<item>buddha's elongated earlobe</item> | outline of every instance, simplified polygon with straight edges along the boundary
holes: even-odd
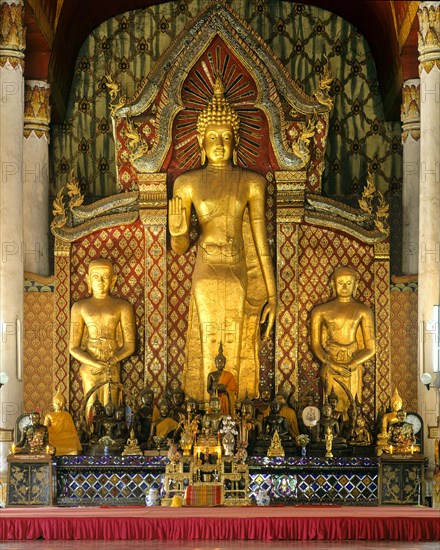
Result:
[[[237,165],[238,161],[238,153],[237,149],[234,149],[233,152],[232,160],[234,165]]]
[[[117,280],[117,274],[115,274],[112,276],[112,280],[110,286],[109,292],[112,293],[115,287]]]
[[[352,296],[355,297],[356,297],[357,294],[358,284],[359,281],[357,279],[354,284],[353,289]]]
[[[203,166],[205,164],[206,160],[206,152],[203,143],[203,138],[199,133],[197,136],[197,140],[200,148],[201,160],[201,166]]]

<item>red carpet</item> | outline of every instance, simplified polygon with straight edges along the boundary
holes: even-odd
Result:
[[[41,538],[48,540],[91,539],[116,540],[251,540],[378,540],[433,541],[440,540],[440,510],[414,507],[342,507],[324,506],[284,507],[274,506],[270,507],[175,508],[147,507],[53,508],[10,508],[0,510],[0,540],[29,540]]]

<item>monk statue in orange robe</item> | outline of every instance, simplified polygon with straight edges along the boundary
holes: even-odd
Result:
[[[234,413],[235,398],[236,398],[238,387],[236,380],[233,374],[225,369],[226,362],[226,358],[223,354],[223,349],[222,344],[220,341],[219,352],[215,359],[216,370],[208,374],[207,381],[207,390],[210,395],[217,394],[220,400],[222,413],[226,415],[230,415]]]
[[[153,421],[151,425],[150,436],[148,444],[150,449],[153,448],[155,442],[156,447],[165,448],[167,447],[167,438],[173,438],[179,426],[178,423],[172,418],[171,405],[167,399],[161,399],[158,404],[160,417]],[[154,441],[156,437],[157,441]]]
[[[76,455],[83,449],[79,439],[73,420],[69,412],[65,410],[66,400],[62,394],[58,391],[53,398],[53,411],[46,414],[43,425],[47,427],[49,442],[55,448],[57,456],[68,455]]]

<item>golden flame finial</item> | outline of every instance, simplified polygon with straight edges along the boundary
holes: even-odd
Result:
[[[214,97],[221,99],[225,98],[223,97],[225,92],[223,83],[222,78],[220,74],[217,74],[216,77],[213,92]]]

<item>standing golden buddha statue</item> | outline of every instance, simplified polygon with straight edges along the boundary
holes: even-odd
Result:
[[[376,350],[373,313],[370,308],[354,298],[358,281],[357,273],[350,268],[340,267],[335,269],[331,282],[336,295],[334,299],[314,307],[311,314],[311,349],[322,364],[320,375],[325,396],[331,387],[337,396],[344,420],[348,419],[348,410],[351,402],[357,398],[362,403],[362,364],[374,356]]]
[[[135,324],[133,310],[131,304],[126,300],[110,295],[116,282],[117,277],[114,273],[112,262],[101,258],[90,262],[86,280],[89,290],[93,295],[77,302],[72,306],[71,314],[69,351],[71,355],[81,363],[80,372],[84,396],[96,385],[103,383],[111,378],[113,382],[120,382],[120,361],[132,355],[135,349]],[[108,403],[109,384],[102,384],[96,393],[101,403]],[[119,392],[116,386],[112,391],[112,399],[114,403],[119,403]],[[91,407],[90,400],[86,405],[86,418]]]
[[[197,248],[197,257],[193,273],[184,382],[184,391],[200,401],[206,401],[208,396],[203,384],[215,363],[215,359],[221,341],[231,371],[238,385],[238,399],[244,399],[247,390],[250,396],[258,395],[259,375],[258,351],[260,338],[259,325],[267,320],[266,338],[269,334],[275,321],[276,303],[276,288],[266,229],[265,210],[266,181],[264,177],[252,171],[236,166],[240,124],[238,115],[225,97],[222,80],[217,76],[213,97],[198,119],[198,137],[202,158],[202,168],[183,173],[175,180],[173,197],[169,204],[169,227],[172,249],[178,254],[184,254],[190,246],[189,232],[191,208],[195,208],[200,230]]]

